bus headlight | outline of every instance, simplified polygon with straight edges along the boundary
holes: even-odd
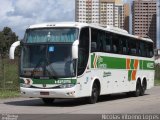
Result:
[[[76,84],[64,84],[60,85],[60,88],[70,88],[74,86]]]
[[[32,87],[30,86],[34,83],[33,82],[30,78],[24,78],[23,81],[24,79],[24,83],[21,83],[20,86],[23,87],[27,88]]]
[[[31,87],[31,85],[23,83],[21,83],[20,86],[23,87],[27,88]]]

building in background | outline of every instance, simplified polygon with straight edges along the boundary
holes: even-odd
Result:
[[[105,27],[108,25],[121,28],[126,30],[129,31],[129,5],[125,4],[123,4],[122,0],[76,0],[75,5],[76,3],[75,12],[76,20],[77,22],[90,23],[100,24],[101,26]]]
[[[75,12],[76,21],[78,22],[87,23],[95,23],[99,24],[99,18],[100,14],[99,9],[99,0],[76,0],[75,5],[76,5],[75,8],[76,11]]]
[[[124,5],[124,29],[128,31],[130,34],[130,22],[131,18],[129,17],[131,16],[130,13],[131,13],[130,10],[130,4],[126,3]]]
[[[100,24],[105,27],[108,25],[121,28],[123,29],[124,27],[124,7],[121,0],[100,0]]]
[[[159,49],[160,51],[160,0],[157,0],[157,47],[156,45],[157,49]]]
[[[141,37],[150,38],[154,41],[155,45],[156,48],[156,0],[134,0],[133,2],[132,9],[133,13],[132,14],[132,32],[133,34]]]
[[[129,13],[129,33],[132,34],[133,34],[132,31],[132,7],[131,7],[133,3],[134,0],[123,0],[123,2],[127,4],[129,7],[127,10],[129,11],[128,15]],[[125,9],[124,12],[126,11]],[[125,24],[125,23],[124,22],[124,24]]]

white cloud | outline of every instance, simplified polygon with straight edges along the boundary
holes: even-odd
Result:
[[[6,26],[10,27],[22,38],[24,31],[29,25],[37,23],[53,21],[74,21],[74,5],[75,0],[0,0],[0,23],[0,29],[3,29],[4,26]]]
[[[6,13],[13,10],[12,3],[10,0],[0,0],[0,17],[2,17],[6,15]]]

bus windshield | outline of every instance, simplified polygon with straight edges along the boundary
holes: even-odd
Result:
[[[60,77],[74,77],[75,75],[75,62],[76,61],[72,60],[71,53],[72,44],[24,44],[22,48],[21,64],[20,75],[26,77],[51,77],[55,78]]]
[[[24,40],[25,43],[37,43],[52,42],[74,42],[77,38],[78,40],[78,29],[76,28],[41,28],[37,29],[28,29],[26,32]]]

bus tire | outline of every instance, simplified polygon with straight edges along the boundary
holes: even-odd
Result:
[[[92,92],[90,97],[87,98],[88,103],[90,104],[94,104],[98,101],[99,93],[99,89],[96,83],[94,83],[92,88]]]
[[[141,88],[140,96],[142,96],[146,93],[145,92],[147,85],[146,80],[144,78]]]
[[[52,98],[42,98],[43,103],[47,105],[51,105],[54,101],[54,99]]]
[[[139,80],[137,82],[136,89],[133,93],[134,98],[135,97],[138,97],[140,95],[141,91],[141,84]]]

